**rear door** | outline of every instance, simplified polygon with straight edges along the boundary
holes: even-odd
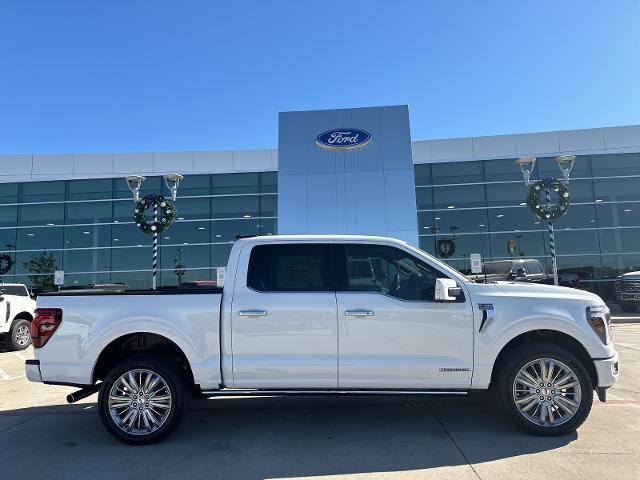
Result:
[[[334,260],[331,246],[321,244],[289,243],[278,244],[257,244],[242,250],[240,265],[249,265],[246,272],[238,272],[232,300],[232,329],[233,383],[236,388],[337,388],[337,312],[334,282]]]
[[[340,388],[401,388],[405,389],[470,388],[473,363],[473,315],[470,301],[463,297],[454,302],[438,302],[434,301],[435,279],[449,276],[409,252],[392,246],[361,243],[338,246],[336,254],[340,261],[337,276],[337,291],[339,334],[339,362],[338,371]]]

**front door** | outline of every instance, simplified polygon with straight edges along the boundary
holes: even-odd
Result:
[[[248,265],[248,273],[238,273],[232,301],[232,327],[233,385],[237,388],[337,388],[337,312],[333,270],[333,251],[329,245],[292,243],[275,244],[270,243],[246,248],[241,252],[240,265]]]
[[[470,388],[473,363],[473,317],[470,300],[463,298],[455,302],[434,302],[435,279],[449,276],[425,261],[416,257],[410,252],[391,246],[368,244],[350,244],[336,248],[339,260],[337,301],[339,330],[339,357],[338,372],[340,388],[402,388],[411,389]]]

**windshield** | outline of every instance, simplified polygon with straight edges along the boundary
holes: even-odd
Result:
[[[485,263],[483,267],[483,273],[488,274],[505,274],[509,271],[511,266],[511,262],[507,261],[505,262],[501,262]]]

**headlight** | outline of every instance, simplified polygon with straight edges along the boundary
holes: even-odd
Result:
[[[604,344],[609,344],[611,340],[611,320],[609,308],[601,304],[600,306],[592,306],[586,308],[586,317],[588,322]]]

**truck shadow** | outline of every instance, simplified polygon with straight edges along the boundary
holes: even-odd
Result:
[[[548,438],[528,435],[514,426],[487,394],[473,398],[433,399],[398,397],[298,397],[194,400],[192,410],[178,430],[163,442],[152,446],[131,447],[118,443],[105,433],[96,414],[95,404],[49,407],[45,410],[31,409],[13,410],[0,414],[0,421],[20,422],[6,429],[0,422],[0,431],[8,432],[0,442],[0,463],[12,469],[10,458],[37,442],[39,456],[54,458],[64,466],[60,478],[78,478],[81,473],[90,471],[93,478],[131,478],[140,475],[164,478],[232,478],[251,479],[387,472],[406,472],[460,466],[459,475],[464,476],[468,463],[479,463],[558,449],[577,439],[577,434]],[[28,478],[22,471],[19,478]],[[31,417],[31,421],[19,420]]]

